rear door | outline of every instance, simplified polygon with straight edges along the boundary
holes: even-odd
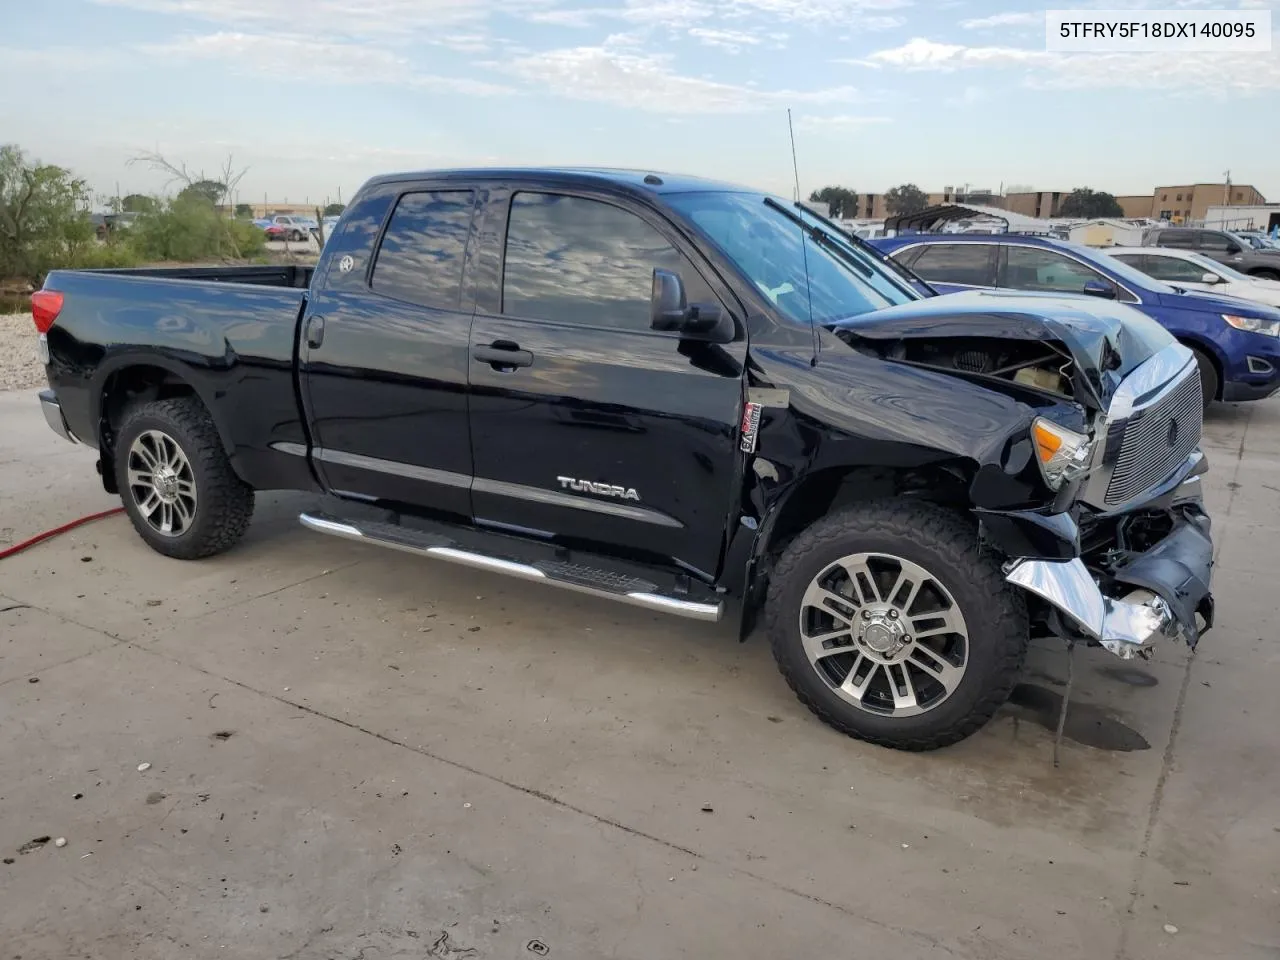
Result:
[[[695,251],[657,212],[609,196],[548,186],[514,187],[486,206],[476,317],[471,338],[471,417],[475,470],[473,498],[476,521],[603,552],[677,566],[708,579],[718,571],[726,528],[744,460],[738,448],[744,386],[745,334],[725,345],[693,342],[649,328],[653,269],[673,270],[682,276],[689,302],[714,302],[741,319],[734,298]]]
[[[909,247],[901,258],[902,262],[940,293],[951,293],[973,289],[990,289],[996,286],[996,245],[983,243],[927,243],[913,248]]]
[[[449,181],[385,185],[348,215],[333,240],[326,275],[317,278],[304,321],[300,346],[301,378],[314,447],[313,458],[328,488],[344,495],[379,501],[422,512],[470,518],[471,451],[467,409],[468,339],[474,303],[463,291],[466,259],[479,192]]]

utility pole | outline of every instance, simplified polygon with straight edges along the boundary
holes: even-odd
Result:
[[[1228,169],[1224,175],[1225,179],[1224,192],[1224,206],[1230,204],[1230,195],[1231,179],[1230,172]]]

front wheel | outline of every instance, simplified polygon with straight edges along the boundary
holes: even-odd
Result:
[[[124,506],[138,534],[158,553],[181,559],[199,559],[231,549],[248,528],[254,508],[254,491],[234,473],[209,413],[196,397],[182,397],[138,404],[127,411],[116,437],[115,458],[116,476]]]
[[[791,689],[820,719],[848,735],[896,749],[928,750],[955,743],[980,729],[1007,699],[1021,671],[1030,632],[1023,597],[1005,582],[998,562],[979,547],[976,530],[955,513],[924,502],[890,501],[855,506],[818,521],[789,544],[773,570],[765,615],[774,656]]]

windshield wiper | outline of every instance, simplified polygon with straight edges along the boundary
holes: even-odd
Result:
[[[874,277],[874,271],[867,265],[844,249],[817,226],[806,223],[804,219],[770,197],[765,197],[764,203],[782,214],[799,227],[813,241],[827,250],[837,253],[841,260],[868,279]]]

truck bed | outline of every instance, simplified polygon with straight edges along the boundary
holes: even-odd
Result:
[[[107,276],[127,276],[169,280],[184,280],[252,285],[304,290],[308,288],[315,268],[310,265],[288,265],[202,266],[114,268],[72,271],[68,273],[97,274]]]
[[[250,483],[264,489],[276,482],[305,488],[311,480],[305,458],[277,451],[306,446],[307,438],[298,404],[295,376],[297,330],[312,266],[266,266],[180,267],[52,271],[44,289],[62,293],[65,302],[47,335],[51,358],[48,372],[71,430],[84,441],[96,445],[104,415],[102,399],[119,377],[131,382],[179,381],[190,385],[212,413],[238,472]]]

